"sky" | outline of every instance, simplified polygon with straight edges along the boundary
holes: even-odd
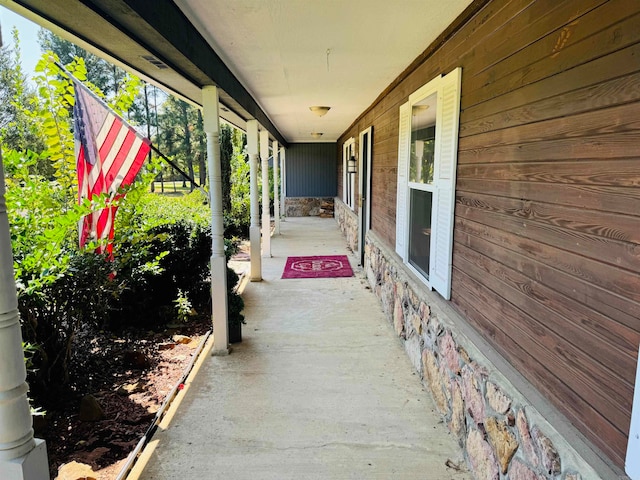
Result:
[[[41,54],[40,48],[37,41],[37,33],[41,27],[34,23],[18,15],[4,7],[0,6],[0,23],[2,31],[3,46],[11,46],[13,43],[12,34],[13,26],[17,27],[19,34],[22,59],[22,66],[25,73],[32,77],[35,66],[40,58]]]

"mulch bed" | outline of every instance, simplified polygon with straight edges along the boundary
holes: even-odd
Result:
[[[167,395],[181,379],[201,340],[210,328],[208,319],[198,319],[157,332],[146,330],[128,330],[119,334],[101,331],[83,332],[75,342],[78,354],[72,369],[73,386],[55,397],[46,399],[46,417],[35,417],[36,437],[46,440],[51,477],[56,478],[59,466],[74,461],[91,466],[98,480],[111,480],[116,478],[126,459],[147,430]],[[102,419],[91,421],[81,419],[80,406],[83,396],[93,396],[103,411]],[[187,336],[191,341],[185,344],[176,342],[176,334]]]

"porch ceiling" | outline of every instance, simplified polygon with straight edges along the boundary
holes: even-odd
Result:
[[[397,3],[386,0],[269,0],[155,0],[151,3],[144,0],[0,0],[2,4],[118,63],[161,86],[197,104],[201,103],[200,86],[216,84],[221,88],[221,100],[228,110],[222,116],[241,126],[244,120],[255,118],[281,142],[335,141],[396,77],[470,4],[472,0],[403,0]],[[317,117],[308,110],[311,105],[326,105],[332,108],[325,117]],[[153,54],[170,68],[158,69],[142,57]],[[312,139],[310,132],[324,132],[320,140]]]

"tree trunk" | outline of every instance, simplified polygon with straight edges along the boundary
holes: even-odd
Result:
[[[197,109],[197,122],[196,129],[199,139],[199,150],[198,154],[199,164],[199,177],[200,185],[203,186],[206,184],[207,175],[206,168],[206,137],[204,133],[203,121],[202,114],[201,110]]]
[[[221,126],[220,133],[220,156],[222,180],[222,194],[223,212],[231,212],[231,161],[233,153],[232,134],[232,127],[225,124]]]
[[[193,160],[193,156],[191,142],[191,135],[188,111],[189,113],[189,105],[180,99],[179,104],[182,121],[182,126],[184,133],[184,141],[183,145],[186,165],[189,176],[193,179],[194,175]],[[190,181],[190,192],[194,189],[193,181]],[[183,177],[183,187],[186,187],[186,181]]]
[[[146,117],[147,131],[147,138],[151,140],[151,118],[149,104],[148,91],[147,89],[148,85],[145,81],[143,90],[144,92],[144,105]],[[155,180],[151,182],[151,192],[153,193],[155,190]],[[152,160],[152,150],[150,150],[148,154],[148,161],[151,162]]]

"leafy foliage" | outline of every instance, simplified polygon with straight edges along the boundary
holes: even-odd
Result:
[[[44,146],[43,139],[36,125],[31,122],[23,110],[23,105],[30,105],[37,101],[35,94],[27,81],[27,77],[23,71],[21,65],[20,43],[17,31],[12,30],[14,46],[11,50],[8,46],[0,49],[0,141],[10,145],[19,150],[26,150],[41,151]]]
[[[81,61],[85,65],[86,75],[97,88],[107,96],[117,95],[120,89],[126,81],[127,75],[125,71],[93,54],[45,29],[41,29],[38,33],[38,41],[42,50],[53,52],[62,64],[69,64],[76,61]]]
[[[83,330],[127,327],[133,325],[155,326],[179,318],[186,319],[194,313],[209,316],[211,311],[209,263],[211,254],[210,210],[202,193],[196,191],[183,197],[165,197],[148,193],[149,186],[160,170],[158,160],[147,162],[137,180],[118,201],[114,255],[111,259],[94,253],[96,244],[78,249],[77,225],[82,216],[105,207],[106,196],[78,204],[71,112],[75,100],[72,83],[56,64],[58,53],[51,51],[45,53],[36,68],[34,92],[29,92],[19,66],[19,53],[3,51],[0,60],[0,76],[8,82],[0,87],[0,94],[16,99],[9,108],[0,111],[4,123],[0,127],[0,140],[3,146],[7,190],[6,197],[14,255],[14,266],[30,382],[35,395],[51,396],[51,389],[69,387],[69,368],[74,359],[74,339]],[[102,89],[98,87],[105,80],[94,73],[91,56],[73,58],[65,67],[120,114],[128,112],[136,100],[142,85],[139,79],[126,75],[119,76],[113,87]],[[228,270],[230,322],[242,322],[243,300],[233,292],[238,279],[234,272]],[[233,130],[234,154],[230,161],[243,169],[247,165],[238,144],[243,138]],[[248,226],[248,175],[240,174],[236,195],[246,195],[246,217]],[[184,126],[194,129],[192,138],[202,146],[201,117],[189,109],[190,120],[199,119],[200,127]],[[227,240],[227,254],[234,250],[234,243]],[[243,224],[229,218],[227,224]]]
[[[231,184],[230,189],[231,209],[225,214],[225,223],[227,231],[232,232],[236,235],[247,236],[248,229],[250,224],[250,165],[246,153],[246,135],[238,130],[233,130],[232,135],[233,153],[230,160],[231,166],[230,180]]]
[[[14,268],[25,341],[37,349],[30,357],[35,369],[30,373],[35,391],[67,382],[72,343],[78,329],[89,323],[98,325],[112,308],[111,301],[121,294],[121,285],[112,281],[113,267],[105,258],[94,254],[92,250],[82,251],[77,248],[77,225],[81,217],[104,206],[104,197],[78,205],[76,198],[76,180],[74,150],[70,113],[74,100],[72,84],[54,63],[55,55],[48,51],[37,65],[35,80],[37,88],[32,101],[16,106],[16,113],[25,116],[40,133],[44,146],[42,153],[5,148],[6,196],[14,258]],[[125,109],[140,81],[131,81],[114,100],[113,108]],[[86,74],[82,59],[67,66],[78,79],[86,79]],[[145,190],[142,184],[132,188]]]

